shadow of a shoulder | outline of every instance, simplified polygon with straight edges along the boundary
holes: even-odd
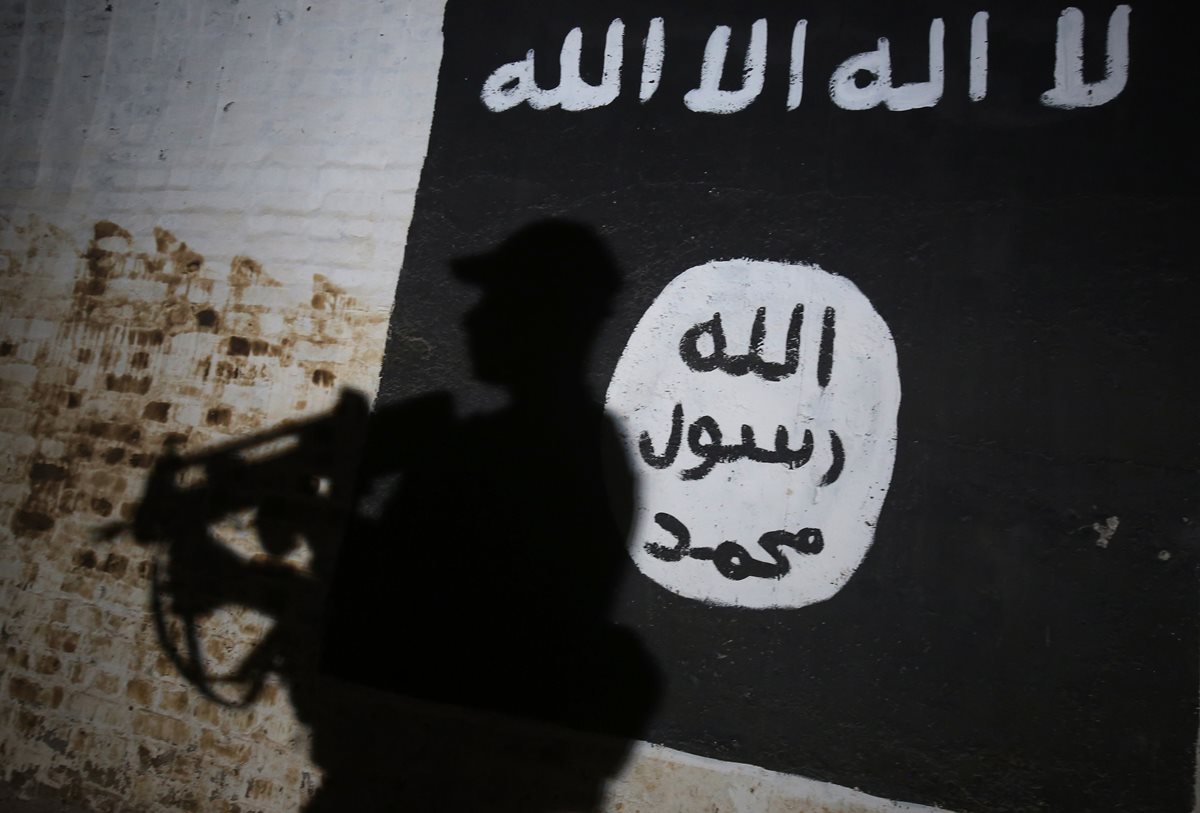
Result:
[[[461,707],[430,703],[324,676],[318,681],[321,698],[319,720],[313,720],[313,758],[324,774],[322,785],[304,809],[310,813],[353,811],[443,811],[447,813],[535,813],[542,810],[581,813],[600,809],[606,784],[625,765],[632,743],[628,738],[587,733],[525,719]]]

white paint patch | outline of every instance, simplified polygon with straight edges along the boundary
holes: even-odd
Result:
[[[767,45],[767,19],[759,19],[752,25],[750,40],[745,58],[742,87],[737,90],[720,90],[731,32],[730,26],[716,26],[706,44],[701,70],[700,86],[686,93],[684,100],[685,106],[695,112],[730,114],[744,109],[759,96],[764,86]]]
[[[835,69],[829,84],[831,100],[841,108],[849,110],[867,110],[884,103],[888,110],[902,111],[935,106],[942,96],[944,85],[944,21],[936,17],[930,24],[928,43],[929,80],[893,86],[889,40],[885,37],[878,38],[877,49],[851,56]],[[855,77],[861,71],[871,76],[870,82],[860,88]]]
[[[647,310],[626,345],[608,389],[607,407],[619,420],[637,483],[637,505],[628,549],[640,571],[675,593],[709,603],[757,608],[805,606],[831,597],[850,579],[870,547],[894,463],[900,387],[894,342],[886,323],[852,282],[814,266],[744,260],[714,262],[687,270],[665,288]]]
[[[481,92],[481,100],[492,112],[500,112],[526,102],[534,109],[543,110],[558,106],[567,111],[580,111],[606,106],[616,99],[620,91],[624,29],[623,21],[618,18],[611,22],[606,33],[602,79],[598,85],[592,85],[581,78],[582,29],[575,27],[565,37],[560,52],[560,82],[556,88],[540,89],[534,79],[535,50],[529,50],[524,59],[503,65],[495,70],[486,80]]]
[[[1042,95],[1041,100],[1044,105],[1064,109],[1099,106],[1111,101],[1123,91],[1128,79],[1129,59],[1128,31],[1131,8],[1127,5],[1118,5],[1111,14],[1108,23],[1106,42],[1105,78],[1097,82],[1086,82],[1083,78],[1083,40],[1084,14],[1079,8],[1069,7],[1062,11],[1057,23],[1054,87]]]
[[[790,57],[789,88],[787,100],[787,110],[796,110],[802,100],[803,92],[804,66],[807,32],[807,20],[801,20],[796,23],[793,33]]]
[[[973,16],[971,27],[970,50],[969,87],[968,92],[970,100],[977,102],[985,98],[987,93],[988,51],[988,12],[980,11]]]
[[[1110,516],[1105,520],[1104,524],[1098,523],[1093,523],[1092,528],[1098,535],[1096,542],[1096,546],[1106,549],[1119,527],[1120,521],[1118,516]]]
[[[834,784],[772,771],[746,764],[705,758],[657,745],[638,742],[621,772],[609,782],[600,809],[605,811],[638,810],[671,813],[717,810],[733,813],[763,813],[767,811],[828,811],[832,813],[948,813],[945,809],[886,799]],[[667,776],[669,781],[652,781]]]
[[[660,16],[650,20],[647,36],[643,44],[643,63],[639,96],[639,101],[645,103],[654,95],[660,83],[665,52],[665,44],[664,21]]]

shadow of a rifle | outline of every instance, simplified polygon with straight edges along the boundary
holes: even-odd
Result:
[[[307,419],[287,421],[269,430],[188,454],[169,447],[151,470],[133,520],[102,525],[96,537],[109,542],[128,534],[139,544],[152,549],[148,602],[158,642],[175,669],[206,698],[223,706],[244,707],[254,703],[272,671],[288,679],[298,638],[317,638],[317,622],[332,573],[332,562],[339,536],[352,509],[354,462],[368,416],[367,398],[355,390],[345,390],[334,409]],[[222,608],[254,610],[274,623],[236,668],[216,676],[205,660],[201,628],[203,621]],[[224,685],[242,686],[233,698],[216,687]],[[307,620],[310,636],[292,627],[297,620]],[[230,523],[241,527],[222,533]]]

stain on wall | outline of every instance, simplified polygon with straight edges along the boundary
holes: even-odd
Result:
[[[100,518],[130,519],[141,477],[166,446],[194,447],[264,426],[270,399],[290,398],[283,411],[317,410],[327,403],[338,374],[349,380],[367,379],[378,354],[369,349],[384,320],[378,311],[368,311],[321,275],[313,275],[310,294],[294,305],[280,283],[249,256],[236,255],[228,269],[211,269],[200,254],[167,230],[154,229],[154,252],[137,252],[130,232],[107,220],[95,222],[93,238],[77,251],[66,245],[61,231],[38,223],[3,224],[5,279],[11,283],[3,332],[5,380],[2,407],[15,413],[30,405],[34,413],[21,430],[33,445],[11,468],[25,471],[26,492],[7,524],[19,538],[50,534],[61,519],[81,513]],[[46,274],[45,263],[73,261],[77,267],[63,317],[50,332],[39,300],[23,295],[30,278]],[[21,319],[22,304],[31,314]]]
[[[162,654],[145,613],[150,554],[123,538],[105,539],[98,529],[133,518],[146,475],[165,449],[198,449],[279,419],[322,410],[336,399],[338,382],[370,383],[378,365],[386,312],[367,308],[319,274],[287,285],[250,256],[236,255],[227,267],[210,265],[201,250],[163,228],[153,229],[153,250],[138,250],[132,233],[110,220],[95,221],[87,244],[76,245],[63,228],[33,218],[0,220],[0,292],[5,304],[0,330],[0,513],[4,623],[0,758],[9,768],[8,781],[107,810],[133,798],[147,809],[206,810],[293,809],[318,780],[304,778],[304,732],[292,722],[286,696],[269,685],[254,710],[229,711],[196,696]],[[266,631],[267,619],[232,609],[218,614],[205,625],[205,652],[215,666],[234,664]],[[250,554],[257,543],[233,520],[221,538]],[[205,760],[223,764],[225,778],[201,780]],[[236,804],[214,801],[220,795],[244,799]]]

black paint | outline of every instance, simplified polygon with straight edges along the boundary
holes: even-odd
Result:
[[[639,452],[642,459],[646,464],[657,469],[667,468],[675,462],[681,445],[684,414],[682,404],[677,403],[673,409],[671,428],[664,452],[660,455],[655,453],[652,439],[648,431],[643,431],[639,438]]]
[[[887,322],[897,342],[902,390],[896,467],[870,554],[845,588],[827,602],[791,612],[704,607],[633,574],[623,584],[618,609],[668,675],[663,701],[643,736],[680,749],[854,786],[878,795],[974,811],[1190,811],[1200,674],[1196,576],[1200,482],[1200,380],[1195,369],[1197,165],[1189,117],[1199,101],[1192,73],[1196,10],[1163,2],[1133,3],[1129,85],[1115,101],[1094,109],[1054,110],[1038,103],[1053,77],[1055,22],[1065,2],[962,4],[865,2],[633,3],[512,2],[498,15],[492,3],[450,1],[434,122],[398,292],[380,392],[381,406],[444,389],[465,409],[495,410],[504,398],[474,375],[461,323],[474,294],[448,271],[454,257],[487,251],[529,222],[553,214],[591,225],[627,274],[584,376],[594,398],[602,395],[626,339],[658,291],[688,267],[734,257],[814,263],[855,282]],[[616,15],[627,23],[625,89],[611,106],[584,112],[519,108],[491,114],[478,94],[490,71],[536,48],[538,85],[554,85],[561,39],[574,26],[584,27],[584,79],[599,81],[602,34]],[[946,88],[937,108],[904,112],[839,110],[824,86],[839,62],[890,37],[896,82],[923,80],[929,21],[939,15],[946,23]],[[714,25],[731,25],[730,66],[740,65],[752,22],[761,16],[770,23],[765,89],[746,110],[726,117],[689,112],[681,98],[697,85],[704,44]],[[666,60],[660,88],[646,105],[636,100],[641,39],[653,14],[666,19]],[[981,103],[966,98],[970,16],[983,7],[990,13],[989,93]],[[788,44],[798,16],[809,20],[804,99],[797,111],[785,110]],[[1085,71],[1098,77],[1109,4],[1085,4]],[[1121,524],[1105,548],[1091,526],[1111,516]],[[671,426],[675,452],[682,442],[682,416]],[[464,494],[456,510],[471,512],[474,497]]]
[[[845,459],[845,454],[844,447],[839,435],[833,430],[829,430],[829,435],[832,454],[832,459],[830,467],[823,476],[818,486],[826,486],[835,482],[839,479],[844,467]]]
[[[798,449],[789,448],[789,432],[785,426],[776,425],[773,450],[758,446],[753,427],[747,424],[741,424],[741,441],[735,444],[724,444],[722,431],[718,422],[710,416],[702,415],[693,421],[687,431],[688,449],[702,461],[695,466],[679,471],[682,480],[703,480],[719,463],[729,463],[744,459],[762,463],[780,463],[794,470],[808,463],[813,453],[814,442],[811,430],[804,430],[803,441]],[[639,438],[639,454],[644,462],[656,469],[668,468],[675,462],[681,445],[684,410],[682,404],[677,403],[673,409],[671,429],[663,454],[655,454],[653,441],[647,430],[641,432]],[[821,484],[826,485],[836,480],[840,473],[844,456],[837,434],[831,430],[830,434],[834,457],[833,465]]]
[[[753,558],[745,547],[729,539],[714,547],[692,547],[690,530],[677,518],[665,512],[655,514],[656,523],[675,538],[675,545],[670,547],[653,542],[645,542],[645,550],[660,561],[677,562],[687,558],[714,562],[717,571],[727,579],[740,580],[749,577],[780,579],[790,571],[791,563],[781,551],[784,546],[804,555],[819,554],[824,548],[824,537],[819,529],[805,528],[795,533],[781,530],[767,532],[759,538],[758,544],[772,561],[764,561]]]
[[[736,378],[751,373],[764,380],[778,382],[796,373],[799,367],[801,330],[803,323],[804,308],[801,303],[793,307],[785,340],[785,360],[781,362],[770,362],[763,359],[762,348],[766,333],[765,324],[766,307],[758,307],[751,329],[748,352],[744,354],[726,354],[727,342],[720,313],[714,314],[713,318],[697,324],[684,332],[679,344],[680,357],[691,370],[698,372],[710,372],[719,370]],[[832,362],[832,308],[827,308],[825,322],[821,343],[819,375],[823,386],[827,385]],[[698,341],[705,335],[709,336],[714,347],[707,356],[699,350]]]
[[[817,376],[819,385],[823,388],[827,386],[830,380],[834,359],[833,350],[836,327],[836,310],[832,307],[827,307],[824,313],[818,361]]]

